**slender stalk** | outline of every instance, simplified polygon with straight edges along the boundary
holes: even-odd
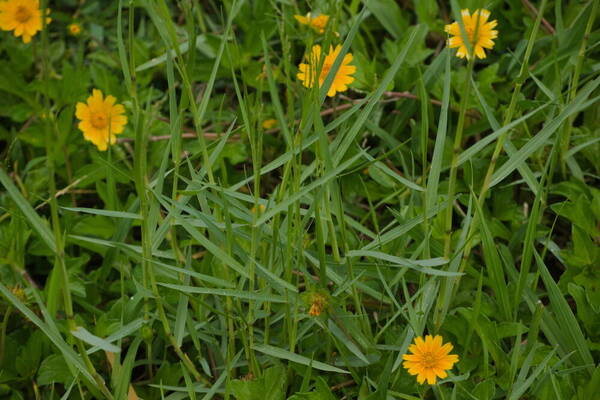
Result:
[[[107,154],[107,165],[105,166],[106,174],[106,179],[108,198],[108,208],[112,210],[120,210],[120,207],[117,195],[115,178],[111,170],[110,166],[112,162],[112,152],[111,147],[109,144]],[[109,122],[109,139],[111,135],[111,125]]]
[[[587,22],[585,33],[581,42],[571,84],[567,102],[571,101],[576,97],[583,63],[585,59],[585,55],[587,44],[598,10],[598,0],[593,0],[592,9]],[[566,175],[566,159],[565,157],[569,149],[570,139],[574,120],[577,115],[571,115],[568,119],[564,126],[564,130],[561,142],[561,169],[564,175]]]
[[[103,379],[96,371],[81,340],[73,336],[71,332],[77,329],[77,325],[74,319],[73,305],[71,296],[68,272],[65,261],[64,244],[58,209],[57,193],[55,176],[54,153],[54,146],[57,141],[55,135],[58,131],[50,112],[50,105],[49,98],[43,95],[44,110],[48,115],[44,123],[46,155],[46,164],[48,175],[49,200],[51,216],[51,223],[56,246],[56,252],[54,262],[54,271],[58,271],[62,287],[63,303],[70,337],[74,340],[87,369],[92,376],[98,388],[107,399],[113,398]],[[41,70],[42,80],[46,86],[45,93],[49,93],[48,85],[50,81],[49,72],[48,36],[45,27],[47,21],[43,17]],[[47,5],[45,0],[42,5],[42,15],[46,15]]]
[[[427,187],[428,167],[428,157],[429,121],[428,115],[429,111],[428,102],[429,101],[427,91],[424,84],[422,74],[419,68],[419,81],[418,92],[421,109],[420,143],[422,175],[421,179],[423,187]],[[425,257],[430,257],[429,234],[430,229],[429,224],[429,219],[424,219],[424,239],[425,243],[424,252]],[[428,210],[427,205],[428,205],[427,190],[423,190],[423,198],[424,214],[426,215]]]
[[[282,117],[281,123],[287,124],[291,132],[295,125],[302,122],[295,120],[296,100],[296,95],[292,85],[293,68],[290,61],[294,59],[292,42],[286,35],[287,24],[281,22],[278,27],[282,45],[281,67],[285,78],[285,104],[287,105],[285,115],[287,121]],[[302,229],[300,229],[300,215],[295,212],[299,208],[294,204],[288,207],[287,229],[288,235],[284,252],[284,281],[295,284],[293,269],[297,259],[295,251],[298,251],[298,257],[302,257],[302,246],[297,250],[295,243],[302,244]],[[293,180],[293,173],[296,169],[295,164],[297,160],[295,153],[296,140],[292,138],[286,141],[286,151],[291,153],[290,161],[285,164],[283,177],[279,186],[278,201],[285,195]],[[282,337],[287,337],[289,341],[289,351],[293,352],[295,348],[296,330],[298,325],[293,308],[286,306],[284,330]],[[279,236],[279,226],[280,214],[276,214],[273,220],[273,237],[275,242]],[[271,255],[272,260],[276,259],[278,246],[272,246]],[[285,3],[281,3],[281,13],[286,12],[285,8],[292,8]],[[293,297],[286,291],[287,299],[291,301]]]
[[[503,127],[511,122],[513,118],[516,106],[521,90],[522,86],[528,75],[529,61],[543,14],[547,0],[543,0],[536,20],[532,29],[530,40],[528,42],[524,57],[511,99],[503,121]],[[483,210],[485,199],[490,186],[493,174],[499,157],[509,132],[507,131],[500,136],[497,141],[479,194],[476,201]],[[478,215],[475,214],[470,226],[462,257],[461,264],[459,268],[459,272],[463,272],[472,249],[472,241],[478,228],[479,220]],[[457,278],[453,291],[457,290],[461,278]],[[521,293],[518,289],[516,293]]]
[[[322,192],[317,193],[318,198],[315,199],[315,228],[317,245],[318,249],[319,267],[319,281],[318,283],[321,288],[327,288],[327,265],[325,248],[324,229],[323,222],[321,218],[321,206],[323,201],[324,201]]]
[[[507,125],[512,121],[517,101],[521,91],[522,86],[528,75],[529,60],[535,41],[536,36],[547,0],[543,0],[541,4],[537,18],[532,29],[532,35],[529,40],[519,74],[517,78],[514,90],[503,122],[503,126]],[[488,167],[478,199],[479,203],[483,205],[484,200],[490,185],[497,161],[509,132],[507,131],[499,137],[493,152],[492,158]],[[473,228],[476,224],[475,220],[472,226]]]
[[[253,221],[251,231],[251,241],[249,263],[249,271],[250,277],[248,291],[253,292],[256,286],[255,260],[259,245],[259,238],[260,230],[256,223],[261,213],[261,208],[259,203],[260,197],[261,177],[260,173],[262,154],[262,129],[253,129],[249,127],[248,130],[249,139],[251,143],[252,153],[252,161],[254,177],[253,193],[254,201],[254,206]],[[249,336],[250,349],[251,349],[249,362],[253,372],[256,373],[259,371],[254,370],[254,364],[257,363],[253,348],[254,344],[254,302],[250,300],[248,310]]]
[[[1,368],[3,364],[6,333],[7,328],[9,319],[12,313],[12,308],[9,304],[5,311],[5,312],[0,329],[0,368]]]
[[[165,335],[184,365],[197,381],[208,382],[206,378],[201,375],[187,355],[181,349],[178,345],[175,337],[172,333],[159,291],[152,261],[152,243],[153,229],[150,218],[150,200],[147,190],[147,137],[144,133],[148,131],[144,125],[144,119],[141,114],[141,109],[137,91],[134,53],[133,49],[134,39],[134,6],[130,4],[129,9],[128,46],[129,57],[128,64],[131,81],[129,85],[131,101],[133,106],[133,127],[136,138],[134,152],[134,171],[136,192],[140,201],[140,213],[142,217],[141,226],[142,256],[143,285],[152,292],[158,313]],[[149,324],[151,312],[149,301],[144,299],[144,319]]]
[[[471,56],[469,60],[467,68],[467,76],[463,88],[459,112],[459,117],[454,141],[448,191],[448,199],[449,205],[447,208],[445,223],[445,238],[444,257],[449,258],[451,250],[452,222],[453,210],[452,205],[454,201],[457,171],[458,167],[458,158],[462,148],[462,139],[466,114],[471,87],[471,78],[473,70],[475,57]]]

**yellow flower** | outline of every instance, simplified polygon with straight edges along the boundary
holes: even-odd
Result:
[[[352,83],[355,79],[351,75],[356,72],[356,67],[349,64],[353,58],[352,54],[348,52],[345,56],[335,76],[327,94],[329,97],[333,97],[337,92],[342,92],[348,89],[348,85]],[[302,62],[299,66],[299,72],[296,77],[300,79],[305,87],[314,87],[316,79],[319,64],[321,57],[321,45],[314,45],[309,59],[308,64]],[[322,86],[328,74],[341,50],[341,46],[337,45],[334,49],[331,45],[329,53],[324,58],[318,79],[318,87]]]
[[[86,140],[90,141],[102,151],[106,150],[110,139],[110,144],[116,143],[116,139],[115,135],[122,133],[127,122],[127,117],[123,114],[125,110],[122,104],[116,104],[116,98],[110,95],[104,98],[102,93],[99,89],[94,89],[92,95],[87,100],[87,104],[79,102],[76,107],[76,116],[80,121],[78,127],[83,133]]]
[[[14,30],[14,36],[17,37],[21,36],[24,43],[29,43],[31,39],[37,32],[42,30],[42,14],[40,7],[39,0],[9,0],[5,1],[0,1],[0,29],[7,31]],[[46,24],[51,23],[51,18],[46,17]],[[51,11],[47,9],[47,14]]]
[[[403,355],[403,365],[411,375],[417,375],[417,380],[421,385],[426,379],[429,384],[435,384],[437,377],[442,379],[447,377],[446,371],[452,368],[459,358],[458,355],[448,353],[454,348],[451,343],[442,344],[443,338],[437,335],[434,337],[427,335],[424,341],[422,337],[417,337],[414,344],[409,345],[409,350],[414,354],[407,354]]]
[[[323,14],[313,17],[312,17],[310,11],[306,16],[296,15],[294,17],[298,22],[304,25],[308,25],[318,33],[323,34],[327,25],[329,18],[329,16]]]
[[[73,36],[77,36],[80,34],[82,29],[80,25],[76,23],[72,23],[67,27],[69,34],[71,34]]]
[[[467,8],[461,11],[463,25],[468,36],[468,40],[476,57],[483,59],[486,55],[484,49],[492,49],[494,45],[493,39],[498,38],[498,31],[493,29],[498,25],[496,20],[488,22],[490,12],[484,9],[475,11],[472,16]],[[452,36],[448,41],[449,48],[458,48],[457,57],[470,59],[467,47],[465,43],[465,39],[457,22],[445,26],[445,31]]]
[[[277,120],[273,119],[268,119],[262,122],[262,127],[265,129],[271,129],[277,125]]]
[[[310,304],[311,304],[308,313],[311,316],[315,317],[321,315],[327,306],[328,301],[326,296],[318,292],[316,292],[311,295]]]
[[[28,301],[27,300],[27,294],[24,289],[19,286],[16,286],[11,289],[11,293],[21,301],[24,302]]]

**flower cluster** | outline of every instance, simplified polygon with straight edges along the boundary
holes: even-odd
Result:
[[[122,133],[127,122],[123,105],[117,103],[113,96],[104,96],[100,90],[95,89],[85,103],[77,103],[76,116],[80,121],[78,126],[83,133],[85,139],[96,145],[99,150],[106,150],[108,145],[116,142],[116,135]],[[448,47],[458,48],[457,57],[470,58],[472,54],[479,58],[486,58],[485,49],[493,49],[494,41],[498,36],[498,31],[494,30],[498,21],[489,21],[490,12],[486,10],[477,10],[471,15],[470,10],[461,10],[462,24],[455,22],[445,26],[445,31],[451,36],[448,40]],[[14,36],[21,37],[24,43],[29,43],[34,35],[41,31],[44,25],[52,21],[47,15],[44,22],[39,0],[0,0],[0,29],[7,31],[14,31]],[[341,45],[331,46],[325,55],[320,45],[316,44],[311,49],[306,61],[299,64],[297,77],[306,88],[322,87],[342,49]],[[352,53],[347,53],[343,57],[326,94],[331,98],[338,93],[346,91],[355,80],[356,66],[351,64],[353,57]],[[321,14],[314,15],[310,12],[304,16],[300,15],[293,16],[299,23],[309,27],[319,34],[324,34],[330,19],[329,15]],[[71,36],[78,36],[82,30],[78,23],[73,22],[66,29]],[[276,120],[268,120],[263,123],[263,129],[269,129],[276,125]]]
[[[418,383],[436,384],[437,378],[445,379],[448,375],[446,371],[450,370],[459,359],[458,355],[450,354],[453,348],[451,343],[443,344],[443,337],[427,335],[425,338],[417,337],[414,343],[409,346],[409,350],[412,354],[403,355],[404,365],[409,374],[417,376]],[[490,14],[488,10],[477,10],[472,14],[467,10],[461,10],[462,26],[457,22],[445,26],[445,31],[452,36],[448,41],[448,47],[453,48],[458,48],[457,57],[470,59],[472,54],[481,59],[486,57],[484,49],[492,49],[494,45],[493,39],[498,38],[498,32],[494,29],[497,25],[497,21],[488,21]],[[329,52],[324,56],[321,46],[317,44],[313,46],[306,62],[299,65],[297,77],[305,87],[312,88],[316,86],[320,88],[324,83],[341,51],[341,46],[330,46]],[[344,57],[338,69],[328,90],[327,95],[331,97],[340,92],[346,91],[354,79],[353,75],[356,71],[356,67],[350,64],[353,59],[352,53],[348,53]],[[305,16],[295,15],[296,20],[302,24],[307,25],[320,34],[324,34],[329,18],[326,14],[313,17],[310,13]],[[328,298],[319,292],[308,293],[309,315],[315,317],[320,315],[327,308]]]
[[[117,104],[117,99],[110,95],[105,96],[100,89],[94,89],[85,102],[76,103],[75,115],[79,121],[78,128],[82,131],[84,139],[92,143],[101,151],[107,150],[108,146],[116,142],[116,135],[122,134],[128,121],[123,104]],[[449,36],[447,42],[448,48],[457,48],[456,57],[469,59],[486,59],[486,50],[492,50],[495,44],[493,40],[498,39],[497,20],[490,20],[490,11],[483,9],[477,9],[472,13],[467,9],[462,9],[461,19],[445,26],[444,30]],[[419,384],[435,384],[439,378],[446,379],[448,373],[459,360],[459,355],[449,353],[453,350],[453,345],[448,342],[444,344],[441,336],[426,335],[425,337],[417,337],[409,347],[410,354],[403,354],[403,365],[410,375],[414,375]],[[14,37],[20,37],[24,43],[29,43],[35,35],[51,22],[48,8],[45,16],[38,0],[0,0],[0,30],[13,31]],[[299,63],[297,77],[305,88],[322,88],[334,65],[340,56],[342,48],[341,44],[331,45],[326,53],[319,44],[315,44],[310,49],[305,62]],[[355,80],[356,66],[352,65],[353,57],[352,53],[348,53],[343,56],[327,90],[327,96],[332,97],[339,93],[346,91]],[[318,317],[331,310],[331,298],[326,291],[315,291],[307,292],[304,299],[308,314],[312,317]],[[295,19],[301,24],[307,26],[320,35],[325,34],[330,19],[329,15],[309,13],[305,16],[295,15]],[[66,27],[70,35],[76,36],[82,33],[81,24],[74,22]],[[27,293],[19,287],[14,287],[11,293],[23,301],[27,299]],[[268,130],[277,126],[277,119],[266,119],[261,125],[263,129]],[[257,208],[252,208],[252,212],[260,215],[265,212],[265,206],[261,204]],[[258,78],[267,77],[264,68]]]

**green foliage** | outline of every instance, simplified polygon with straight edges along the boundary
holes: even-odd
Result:
[[[40,2],[51,11],[52,22],[26,45],[9,30],[0,34],[0,399],[235,399],[239,400],[428,399],[595,399],[600,390],[600,153],[599,0],[481,1],[332,1],[57,0]],[[488,7],[500,33],[487,57],[470,64],[448,49],[444,27],[465,9]],[[98,88],[124,106],[129,123],[106,153],[99,151],[82,135],[75,112],[77,103],[85,101]],[[330,98],[325,88],[305,88],[296,75],[314,44],[343,47],[335,69],[347,53],[357,69],[350,89]],[[461,360],[435,385],[419,385],[403,366],[403,357],[416,336],[441,334]],[[323,34],[293,18],[308,12],[330,16]],[[78,23],[82,33],[73,37],[66,27]],[[323,86],[335,80],[330,73]]]
[[[263,374],[260,378],[252,379],[247,378],[243,380],[237,379],[232,381],[231,385],[234,396],[240,400],[280,400],[285,399],[286,379],[286,369],[281,364],[264,370]]]

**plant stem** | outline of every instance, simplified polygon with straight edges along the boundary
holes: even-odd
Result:
[[[92,376],[98,388],[107,399],[113,398],[103,379],[96,371],[87,353],[82,341],[70,333],[78,328],[74,319],[73,306],[70,289],[69,278],[64,255],[64,241],[59,216],[55,175],[54,154],[54,146],[57,138],[53,136],[58,131],[51,115],[49,97],[43,96],[44,109],[47,114],[44,126],[46,153],[46,164],[48,175],[49,200],[51,215],[51,222],[56,248],[54,263],[54,271],[59,273],[62,287],[63,303],[70,337],[74,340],[88,371]],[[43,17],[42,46],[43,51],[41,64],[42,79],[46,86],[45,94],[50,92],[48,85],[50,81],[49,72],[48,36],[45,27],[46,21]],[[42,15],[46,15],[47,4],[43,1],[42,8]]]
[[[598,0],[594,0],[591,12],[588,19],[585,32],[579,49],[578,56],[570,87],[567,103],[571,101],[576,97],[583,63],[588,40],[598,11]],[[565,157],[569,149],[570,139],[576,114],[574,114],[568,118],[566,123],[564,126],[564,130],[561,142],[561,169],[564,175],[566,175],[566,164],[567,160]]]
[[[449,259],[451,248],[452,226],[453,207],[455,192],[457,170],[458,168],[458,157],[462,148],[462,140],[467,107],[471,88],[471,78],[473,70],[475,57],[470,57],[467,68],[466,79],[464,83],[459,111],[459,115],[453,148],[452,159],[448,191],[448,200],[449,204],[447,208],[445,226],[445,239],[444,256]]]
[[[9,304],[5,311],[1,326],[0,327],[0,368],[2,367],[3,363],[6,334],[6,331],[8,324],[9,319],[12,313],[12,308]]]
[[[536,20],[532,29],[531,37],[528,42],[524,57],[511,99],[503,121],[503,126],[507,125],[512,121],[519,95],[520,95],[522,86],[528,75],[529,58],[530,58],[537,33],[539,29],[540,23],[547,0],[543,0]],[[507,130],[498,138],[479,194],[476,201],[478,202],[480,208],[483,209],[487,193],[490,188],[492,177],[499,157],[509,132]],[[470,255],[472,248],[472,240],[478,227],[479,219],[476,213],[470,226],[462,257],[461,264],[459,268],[459,272],[463,272],[466,267],[466,263]],[[455,292],[461,279],[457,278],[453,291]]]
[[[130,94],[133,107],[133,125],[136,139],[134,153],[135,184],[137,193],[140,200],[140,213],[142,217],[141,228],[143,283],[144,287],[152,292],[158,313],[165,335],[184,365],[197,381],[208,383],[208,380],[201,375],[187,355],[181,349],[172,333],[159,291],[152,261],[152,240],[154,228],[151,224],[150,211],[150,200],[147,190],[147,137],[143,119],[141,115],[141,110],[137,90],[135,64],[133,47],[134,41],[134,7],[130,3],[129,10],[129,31],[128,35],[129,55],[129,73],[131,77]],[[144,299],[144,318],[146,322],[150,321],[150,309],[149,301]]]
[[[536,36],[547,0],[542,0],[537,18],[532,29],[532,36],[528,42],[524,58],[518,77],[517,76],[515,87],[503,122],[503,126],[508,125],[512,120],[516,105],[522,86],[528,75],[529,60],[535,41]],[[499,137],[493,152],[492,158],[488,167],[478,199],[480,205],[482,206],[486,195],[491,183],[492,176],[494,172],[497,161],[509,132],[507,131]],[[474,223],[471,227],[475,227],[477,218],[475,217]]]

